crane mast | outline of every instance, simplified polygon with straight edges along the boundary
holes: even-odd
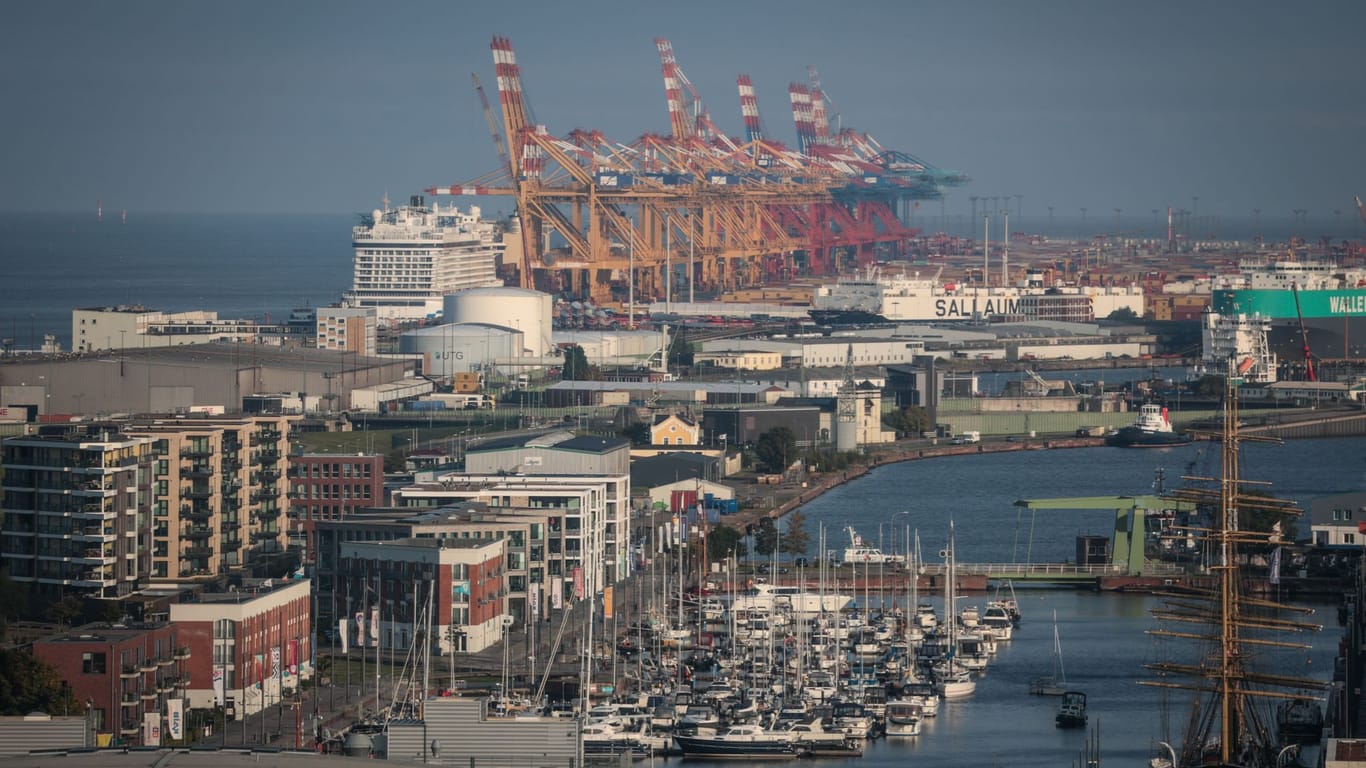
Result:
[[[1297,284],[1292,281],[1291,286],[1296,308],[1296,312],[1302,340],[1302,347],[1307,381],[1314,382],[1318,380],[1313,361],[1310,346],[1307,328],[1303,317]]]

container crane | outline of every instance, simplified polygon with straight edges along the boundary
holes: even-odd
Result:
[[[1291,288],[1295,303],[1297,316],[1302,340],[1302,345],[1307,381],[1314,382],[1318,381],[1312,357],[1307,329],[1303,318],[1297,283],[1291,282]]]

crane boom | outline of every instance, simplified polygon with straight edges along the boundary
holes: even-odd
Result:
[[[1355,202],[1363,222],[1366,223],[1366,205],[1359,196],[1355,196]]]
[[[513,171],[509,154],[504,140],[492,111],[487,97],[477,74],[471,73],[472,80],[480,101],[483,112],[502,166],[508,172],[510,179]]]
[[[1292,282],[1291,287],[1295,302],[1296,310],[1302,341],[1303,354],[1307,381],[1316,382],[1317,376],[1312,357],[1307,329],[1303,317],[1297,284]]]

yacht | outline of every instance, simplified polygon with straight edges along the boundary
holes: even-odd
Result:
[[[731,610],[737,613],[744,612],[752,614],[769,614],[784,610],[796,619],[808,618],[824,614],[837,615],[852,603],[852,598],[846,595],[811,592],[797,586],[782,586],[759,581],[743,594],[736,597],[731,606]]]
[[[791,736],[785,733],[771,732],[756,724],[742,724],[732,726],[716,734],[691,736],[676,734],[673,739],[685,758],[730,759],[790,759],[800,754]]]
[[[886,714],[886,736],[891,737],[909,737],[918,736],[920,732],[923,706],[919,701],[912,699],[897,699],[888,702]]]

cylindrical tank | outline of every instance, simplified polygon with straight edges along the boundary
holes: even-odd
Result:
[[[846,421],[841,419],[837,419],[835,435],[836,450],[839,452],[845,452],[857,450],[857,422],[853,420]]]
[[[541,357],[548,354],[551,347],[552,298],[549,294],[527,289],[512,287],[491,287],[464,290],[444,297],[443,308],[445,322],[454,324],[479,323],[514,329],[521,332],[525,350],[518,355]]]
[[[443,377],[484,369],[493,361],[519,357],[524,346],[523,333],[500,326],[485,324],[443,324],[414,330],[402,334],[399,339],[399,352],[406,354],[419,354],[423,356],[423,370],[428,376]]]

